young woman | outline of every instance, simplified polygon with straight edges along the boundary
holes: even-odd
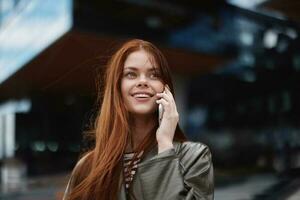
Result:
[[[151,42],[135,39],[125,43],[112,57],[107,65],[104,93],[101,97],[101,108],[98,113],[94,128],[95,146],[79,160],[73,171],[64,196],[64,200],[120,200],[131,199],[146,200],[213,199],[214,184],[213,179],[213,169],[211,155],[208,147],[201,143],[188,142],[178,124],[179,117],[175,103],[173,86],[167,62],[162,53]],[[158,107],[160,103],[163,108],[162,118],[159,124]]]

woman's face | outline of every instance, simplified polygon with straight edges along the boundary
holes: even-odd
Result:
[[[164,90],[164,85],[161,79],[159,74],[153,69],[155,69],[149,57],[148,53],[143,50],[138,50],[130,54],[125,61],[123,71],[121,82],[121,91],[124,102],[127,109],[130,113],[138,115],[153,114],[158,106],[155,101],[157,100],[156,93],[160,93]]]

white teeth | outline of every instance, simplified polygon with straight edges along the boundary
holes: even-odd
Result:
[[[141,98],[146,98],[151,96],[147,94],[146,94],[135,94],[134,97]]]

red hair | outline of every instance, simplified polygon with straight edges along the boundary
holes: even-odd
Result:
[[[104,79],[105,83],[103,96],[98,96],[98,100],[101,100],[101,107],[98,113],[93,129],[95,145],[89,152],[79,170],[76,170],[76,186],[73,190],[68,198],[70,200],[80,199],[83,200],[100,199],[117,200],[121,184],[120,179],[123,168],[122,164],[122,160],[127,144],[131,141],[130,122],[129,114],[126,109],[121,94],[121,80],[123,71],[124,63],[130,53],[140,50],[144,50],[151,56],[152,60],[157,66],[163,82],[169,86],[174,96],[174,91],[169,67],[167,62],[160,50],[151,43],[143,40],[134,39],[127,42],[121,46],[108,62]],[[157,144],[155,134],[158,124],[151,130],[143,140],[134,150],[136,156],[144,149],[144,155]],[[176,141],[184,141],[187,139],[177,124],[174,139]]]

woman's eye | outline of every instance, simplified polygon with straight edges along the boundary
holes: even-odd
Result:
[[[124,75],[129,78],[134,78],[136,76],[135,73],[131,72],[129,72]]]
[[[150,78],[156,79],[160,77],[159,76],[157,73],[151,73],[150,76]]]

